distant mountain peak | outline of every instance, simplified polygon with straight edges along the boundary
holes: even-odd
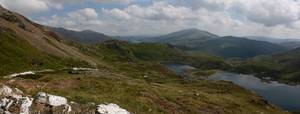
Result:
[[[184,29],[176,32],[206,32],[209,33],[206,31],[195,28],[192,28],[188,29]]]
[[[192,29],[187,29],[179,31],[172,33],[170,34],[183,34],[187,35],[188,34],[192,35],[205,37],[209,37],[213,38],[214,36],[214,38],[219,37],[218,35],[211,33],[207,31],[202,30],[195,28],[190,28]]]
[[[99,33],[92,30],[83,30],[80,32],[87,33]]]
[[[172,33],[159,37],[160,42],[168,42],[172,44],[184,43],[182,42],[184,42],[189,44],[193,42],[202,42],[204,41],[213,39],[218,38],[218,36],[214,34],[202,30],[196,29],[192,28],[194,29],[187,29],[179,31]]]
[[[188,29],[180,30],[183,31],[203,31],[196,28],[190,28]]]
[[[69,40],[75,41],[83,43],[91,44],[103,42],[109,40],[113,39],[111,37],[106,35],[102,33],[97,32],[90,30],[77,31],[65,29],[66,28],[52,28],[50,29],[60,35]]]

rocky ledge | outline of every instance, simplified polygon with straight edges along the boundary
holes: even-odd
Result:
[[[11,88],[5,85],[1,85],[0,88],[0,114],[76,114],[80,113],[89,114],[131,114],[127,110],[123,109],[116,104],[111,103],[109,104],[99,104],[98,106],[90,105],[89,106],[72,102],[68,102],[67,98],[60,96],[52,95],[44,92],[40,92],[34,97],[25,94],[20,90],[16,88]]]

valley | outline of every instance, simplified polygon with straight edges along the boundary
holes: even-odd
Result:
[[[134,40],[139,42],[122,41],[113,38],[114,37],[88,30],[84,31],[76,31],[59,28],[46,27],[31,21],[19,14],[0,7],[0,65],[1,84],[0,93],[1,103],[0,111],[7,112],[20,113],[23,105],[27,106],[25,114],[37,113],[46,114],[51,113],[58,114],[65,113],[67,105],[73,108],[66,113],[105,114],[100,108],[111,106],[127,113],[146,114],[241,114],[288,114],[298,110],[298,104],[291,109],[274,102],[258,92],[254,94],[253,90],[237,83],[233,80],[221,81],[202,79],[217,75],[219,71],[223,71],[247,74],[252,74],[260,78],[268,77],[279,82],[294,83],[299,83],[299,49],[292,49],[270,42],[253,40],[233,36],[221,37],[208,32],[196,29],[190,29],[152,38],[146,37]],[[65,102],[60,105],[54,105],[48,100],[42,103],[39,99],[53,97]],[[195,73],[190,79],[183,76],[185,72],[182,68],[197,71],[188,73]],[[180,63],[179,72],[176,65],[170,69],[167,64]],[[10,91],[9,87],[20,91],[16,93]],[[24,102],[30,103],[18,103],[20,99]]]

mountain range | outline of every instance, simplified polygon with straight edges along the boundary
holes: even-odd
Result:
[[[246,36],[246,38],[254,40],[263,41],[264,41],[277,44],[281,45],[289,49],[294,49],[300,47],[300,40],[298,39],[291,39],[275,38],[270,37],[254,36]]]
[[[196,29],[185,29],[187,30],[183,30],[172,33],[169,34],[156,37],[144,39],[142,39],[142,41],[147,42],[151,42],[168,43],[174,45],[185,46],[192,47],[199,46],[197,45],[206,41],[216,39],[220,37],[216,35],[208,32]]]
[[[268,55],[278,53],[287,50],[285,47],[278,44],[273,43],[264,41],[253,40],[241,37],[237,37],[231,36],[221,37],[211,33],[204,31],[196,29],[186,29],[188,30],[184,30],[172,33],[162,36],[151,38],[143,39],[140,41],[145,42],[168,43],[188,52],[193,53],[207,53],[227,58],[237,57],[238,58],[247,58],[254,57],[260,55]]]
[[[112,40],[112,38],[111,37],[101,33],[95,32],[90,30],[78,31],[70,30],[63,28],[61,28],[49,27],[51,31],[55,32],[56,33],[61,36],[61,37],[66,39],[69,40],[76,41],[82,43],[90,44],[99,43],[110,40]]]
[[[215,55],[227,58],[248,58],[255,57],[249,61],[257,61],[254,63],[259,63],[259,68],[261,64],[268,69],[272,69],[271,72],[278,72],[278,66],[283,71],[279,77],[283,78],[288,76],[282,76],[287,74],[291,79],[298,80],[295,72],[300,68],[298,64],[300,60],[298,58],[300,55],[300,49],[295,45],[291,47],[291,45],[287,46],[283,44],[290,42],[297,44],[298,39],[290,39],[286,40],[282,39],[277,39],[265,37],[237,37],[231,36],[221,37],[208,32],[196,29],[188,29],[180,31],[156,37],[143,37],[141,36],[137,37],[133,36],[129,37],[110,37],[113,39],[119,39],[139,43],[134,46],[127,43],[123,43],[116,41],[112,42],[108,42],[104,40],[96,41],[92,41],[94,42],[102,44],[104,43],[105,47],[100,48],[114,47],[114,51],[110,52],[105,55],[109,55],[115,52],[119,56],[121,56],[126,59],[134,60],[138,58],[148,59],[153,58],[160,58],[166,55],[168,55],[169,58],[175,55],[171,49],[174,48],[181,50],[192,55],[199,55],[208,54]],[[172,48],[168,49],[167,46],[153,44],[149,45],[146,43],[155,43],[166,44],[172,47]],[[264,54],[263,59],[256,57]],[[107,58],[111,59],[115,57],[108,56]],[[257,68],[257,66],[252,67],[247,69]],[[158,50],[164,50],[163,54]],[[72,38],[68,40],[78,40]],[[206,57],[202,59],[208,60]],[[273,61],[270,63],[266,62],[268,61]],[[101,53],[107,53],[106,51]],[[201,65],[205,65],[202,62]],[[208,62],[207,64],[212,64]],[[145,46],[138,45],[140,44]],[[144,44],[141,42],[145,42]],[[252,65],[254,64],[250,62]]]
[[[165,35],[154,37],[133,36],[123,37],[122,36],[110,37],[101,33],[90,31],[74,31],[61,28],[52,28],[52,30],[69,40],[72,40],[80,42],[94,44],[113,39],[123,40],[138,43],[142,42],[155,43],[161,43],[168,44],[172,45],[189,53],[193,54],[197,54],[206,53],[223,57],[228,58],[234,58],[232,57],[241,58],[249,58],[254,57],[260,55],[267,55],[279,53],[289,49],[291,49],[291,45],[287,46],[287,42],[276,43],[276,41],[272,42],[268,40],[260,40],[241,37],[237,37],[231,36],[223,37],[204,31],[196,29],[188,29],[179,31]],[[295,47],[296,43],[292,46]]]

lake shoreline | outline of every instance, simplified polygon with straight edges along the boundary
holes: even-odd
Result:
[[[238,74],[221,71],[220,73],[220,71],[215,74],[207,78],[210,80],[221,81],[227,81],[231,82],[248,90],[252,91],[261,96],[268,101],[273,104],[284,109],[285,110],[292,112],[299,112],[300,110],[300,101],[297,96],[300,96],[300,85],[290,85],[283,83],[282,83],[275,81],[265,81],[253,75]],[[285,94],[287,93],[294,93],[292,94]]]
[[[183,76],[185,76],[184,79],[196,80],[200,79],[203,80],[226,81],[231,82],[236,85],[246,89],[254,92],[258,95],[263,97],[266,100],[272,104],[276,106],[280,107],[285,110],[292,112],[299,112],[300,106],[300,98],[298,101],[298,96],[300,96],[300,85],[292,85],[284,83],[280,81],[273,81],[272,79],[268,78],[264,78],[258,77],[254,75],[244,74],[239,74],[218,70],[214,70],[214,73],[209,75],[205,75],[199,76],[195,78],[190,78],[196,76],[191,76],[191,72],[197,71],[197,70],[194,66],[192,70],[191,67],[193,67],[186,64],[180,63],[170,63],[168,64],[163,64],[167,67],[172,71],[173,71],[177,74]],[[295,93],[286,95],[285,93]],[[186,75],[181,75],[184,74]]]

